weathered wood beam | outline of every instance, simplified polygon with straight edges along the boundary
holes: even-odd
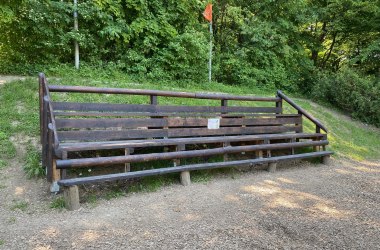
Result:
[[[177,152],[159,153],[155,153],[139,155],[121,156],[91,158],[89,158],[62,160],[58,160],[58,168],[64,168],[87,167],[92,166],[111,165],[120,164],[128,162],[144,162],[158,160],[164,160],[182,158],[198,157],[216,155],[230,153],[236,153],[252,151],[263,150],[281,149],[285,149],[293,147],[304,147],[318,145],[327,145],[329,141],[325,140],[319,141],[313,141],[303,142],[289,143],[267,144],[229,147],[200,150],[184,151]]]
[[[133,172],[114,174],[107,175],[86,177],[69,179],[59,181],[59,184],[63,186],[69,186],[90,183],[128,179],[140,177],[158,175],[179,172],[197,170],[219,168],[231,167],[250,166],[257,164],[284,161],[288,160],[301,159],[320,157],[333,154],[333,152],[329,151],[321,151],[319,152],[307,153],[295,155],[280,156],[268,158],[253,159],[245,160],[224,162],[220,162],[197,164],[181,166],[155,169],[145,170]]]

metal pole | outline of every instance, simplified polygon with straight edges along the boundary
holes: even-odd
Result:
[[[75,68],[78,69],[79,69],[79,45],[77,40],[74,41],[75,53]],[[77,4],[77,0],[74,0],[74,30],[77,31],[78,31],[78,21]]]
[[[209,25],[210,33],[210,42],[209,57],[209,81],[211,84],[212,68],[212,38],[213,34],[212,27],[212,23],[211,21]]]

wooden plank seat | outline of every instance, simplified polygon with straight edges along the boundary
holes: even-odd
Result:
[[[55,152],[57,157],[61,158],[63,152],[72,152],[83,151],[98,150],[117,149],[162,146],[170,146],[179,145],[184,143],[182,138],[173,138],[169,139],[161,139],[139,140],[111,141],[89,142],[69,143],[61,143]],[[186,144],[197,144],[204,143],[202,144],[222,142],[230,142],[258,141],[266,139],[270,140],[293,139],[306,139],[323,140],[327,139],[326,134],[318,133],[297,133],[295,134],[267,134],[255,135],[233,136],[202,137],[194,138],[186,138]]]
[[[257,164],[269,163],[269,171],[274,171],[276,162],[294,159],[301,159],[313,157],[321,157],[326,160],[333,153],[326,150],[327,141],[327,129],[317,120],[279,91],[275,97],[237,96],[233,95],[163,91],[49,85],[44,75],[40,73],[40,124],[42,151],[42,161],[47,171],[47,179],[52,183],[51,191],[58,191],[60,186],[64,188],[68,203],[73,208],[79,206],[71,204],[79,202],[76,185],[90,183],[133,178],[167,173],[180,172],[182,184],[190,183],[189,171],[195,170],[236,166],[251,166]],[[118,103],[64,101],[71,92],[77,95],[103,94],[122,97],[114,100]],[[125,164],[125,171],[116,173],[112,172],[85,177],[79,177],[67,172],[73,169],[90,167],[110,169],[121,164]],[[199,101],[200,105],[158,103],[158,97],[173,98],[205,99],[221,101],[217,105]],[[156,169],[137,170],[132,164],[170,160],[173,164]],[[223,156],[223,160],[212,162],[182,164],[181,159],[212,157]],[[126,103],[125,97],[140,95],[149,97],[149,104]],[[315,133],[303,133],[303,118],[309,119],[316,127]],[[297,111],[293,114],[284,114],[282,106],[284,100]],[[51,92],[55,92],[54,98],[61,93],[65,96],[53,102]],[[233,105],[228,105],[229,101],[234,101]]]

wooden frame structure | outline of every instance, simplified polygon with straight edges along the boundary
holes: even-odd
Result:
[[[279,90],[275,97],[238,96],[234,95],[147,90],[49,85],[44,74],[40,73],[39,77],[40,113],[40,127],[42,150],[42,164],[46,168],[48,181],[52,182],[51,191],[56,193],[60,187],[64,187],[66,203],[69,209],[79,208],[78,184],[110,181],[177,172],[181,172],[181,181],[185,186],[190,183],[190,171],[194,170],[240,166],[250,166],[258,164],[268,163],[270,172],[275,171],[277,162],[287,160],[320,157],[326,161],[332,153],[325,148],[328,143],[326,127]],[[77,102],[56,102],[52,100],[50,92],[66,93],[132,95],[143,95],[149,97],[149,104],[83,103]],[[66,171],[70,169],[100,166],[107,167],[119,164],[125,164],[124,172],[81,177],[68,177]],[[221,101],[219,106],[159,105],[158,97],[206,99]],[[131,163],[157,161],[159,160],[172,160],[174,166],[152,169],[135,171]],[[222,155],[224,161],[181,165],[181,159],[206,157]],[[87,157],[73,156],[73,153],[84,152],[100,152],[105,150],[119,152],[119,155],[93,156]],[[302,118],[308,118],[315,126],[315,133],[303,133]],[[284,101],[291,105],[298,112],[294,114],[283,114],[282,106]],[[229,106],[227,101],[244,101],[257,104],[257,106]],[[136,153],[136,149],[148,147],[163,149],[163,152]],[[248,156],[243,159],[234,159],[229,156],[254,153],[254,156]],[[299,148],[312,148],[311,152],[296,153]],[[193,147],[201,144],[207,146],[199,149]],[[267,105],[258,106],[261,102]]]

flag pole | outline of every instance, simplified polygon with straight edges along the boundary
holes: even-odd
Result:
[[[212,3],[208,3],[203,13],[204,18],[209,22],[210,40],[209,57],[209,62],[208,66],[209,74],[209,81],[211,84],[212,76],[212,40],[213,36],[212,25]]]
[[[74,40],[75,58],[75,68],[78,69],[79,69],[79,44],[77,40]],[[74,0],[74,15],[73,13],[74,19],[74,30],[77,31],[78,31],[78,21],[77,4],[77,0]]]
[[[212,26],[212,22],[213,21],[209,22],[210,37],[210,41],[209,58],[209,81],[211,84],[212,72],[212,41],[213,33]]]

